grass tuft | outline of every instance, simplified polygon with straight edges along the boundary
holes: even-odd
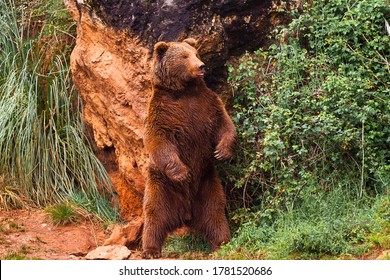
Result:
[[[207,259],[209,254],[211,253],[209,245],[199,234],[189,233],[190,234],[185,234],[181,236],[173,235],[169,236],[163,249],[163,255],[170,257],[176,257],[180,256],[180,258],[189,260],[198,259]]]
[[[75,223],[77,218],[77,214],[73,207],[70,204],[66,203],[62,203],[53,206],[49,206],[45,208],[45,212],[49,214],[54,224],[59,225],[67,225],[73,223]]]
[[[12,252],[13,253],[10,253],[6,255],[1,259],[5,260],[29,260],[29,258],[24,254]]]

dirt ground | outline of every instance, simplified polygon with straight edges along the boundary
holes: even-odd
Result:
[[[102,245],[110,233],[109,231],[103,228],[103,224],[95,219],[84,218],[76,223],[64,226],[54,225],[47,214],[42,210],[16,210],[8,211],[0,210],[0,259],[5,259],[12,254],[22,256],[28,259],[55,260],[70,260],[85,259],[86,254],[97,247]],[[139,252],[132,252],[131,258],[139,258]]]
[[[27,259],[56,260],[70,260],[85,259],[86,254],[99,246],[102,246],[104,242],[111,234],[110,230],[105,230],[102,223],[94,219],[84,218],[76,223],[64,226],[54,225],[47,214],[42,210],[16,210],[8,211],[0,210],[0,259],[5,259],[12,254],[23,256]],[[390,255],[390,250],[375,250],[357,259],[387,259]],[[133,251],[129,259],[140,259],[140,251]]]

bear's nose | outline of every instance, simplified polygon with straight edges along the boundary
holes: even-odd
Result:
[[[199,66],[199,70],[204,71],[206,70],[206,68],[205,64],[203,64]]]

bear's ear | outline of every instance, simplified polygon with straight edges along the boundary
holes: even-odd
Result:
[[[154,53],[158,55],[160,57],[165,54],[166,51],[168,50],[169,46],[166,42],[161,41],[161,42],[156,43],[154,47]]]
[[[185,43],[186,43],[195,48],[197,44],[197,40],[196,40],[193,38],[188,38],[182,41]]]

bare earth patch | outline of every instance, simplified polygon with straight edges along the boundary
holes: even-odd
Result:
[[[54,225],[43,210],[14,210],[10,211],[0,211],[0,259],[3,259],[13,253],[23,255],[28,259],[65,259],[83,259],[86,254],[98,246],[102,245],[106,237],[102,224],[95,221],[86,219],[77,223],[63,226]]]

